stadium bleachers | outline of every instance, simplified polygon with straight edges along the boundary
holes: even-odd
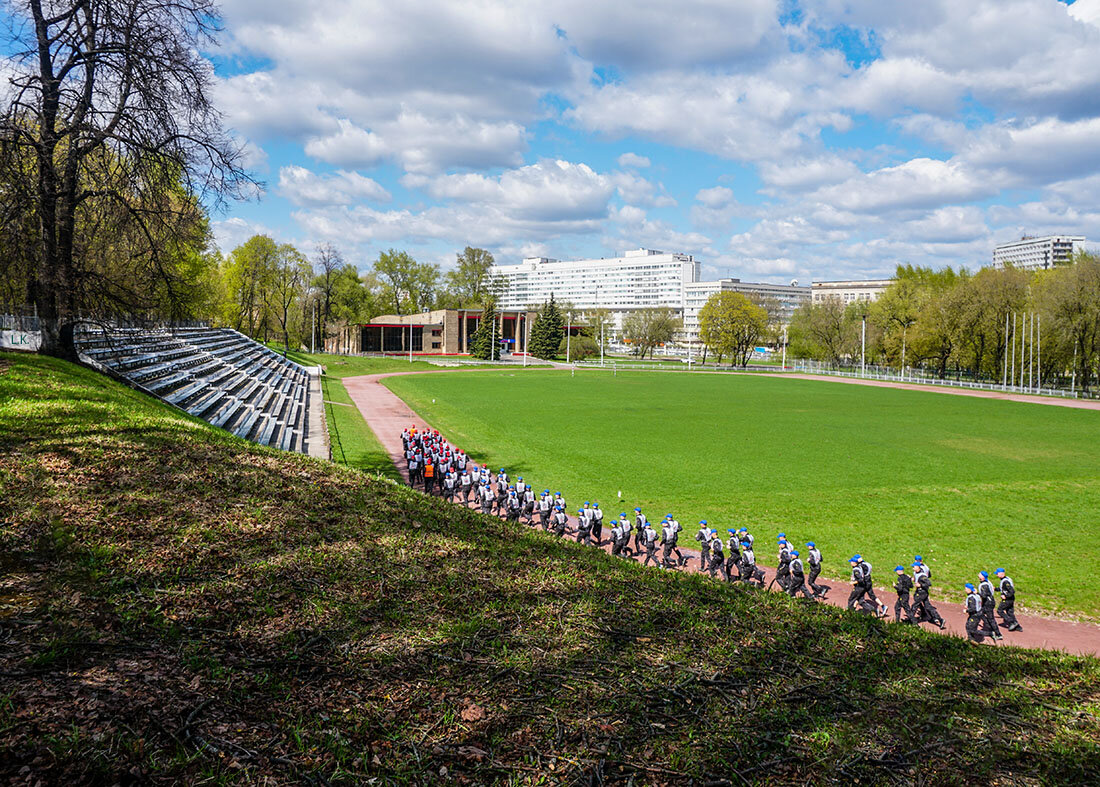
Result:
[[[203,328],[149,329],[83,325],[77,330],[76,343],[82,355],[170,403],[218,427],[255,442],[285,450],[309,453],[310,439],[323,440],[323,436],[309,434],[310,376],[305,368],[230,328]]]

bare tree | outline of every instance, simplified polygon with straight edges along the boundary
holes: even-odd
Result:
[[[29,177],[3,179],[18,184],[35,233],[29,293],[42,319],[44,353],[73,356],[72,331],[77,311],[89,308],[134,310],[153,306],[146,293],[159,292],[171,303],[184,300],[174,289],[179,279],[161,251],[166,237],[175,233],[178,222],[230,197],[241,197],[252,182],[240,165],[240,149],[225,132],[209,94],[213,71],[199,51],[212,43],[221,21],[213,0],[13,0],[8,5],[11,21],[11,76],[0,109],[0,166]],[[133,260],[125,288],[90,261],[89,248],[97,237],[113,232],[122,221],[138,243],[126,250]]]

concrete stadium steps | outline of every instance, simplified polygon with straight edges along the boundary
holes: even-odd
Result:
[[[320,407],[320,395],[311,392],[313,380],[303,367],[232,329],[192,328],[171,330],[120,328],[86,325],[77,331],[77,346],[82,355],[124,377],[166,401],[211,424],[258,443],[290,451],[324,455],[325,435],[310,435],[310,407]]]

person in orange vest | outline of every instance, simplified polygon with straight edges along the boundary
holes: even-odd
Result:
[[[435,474],[435,462],[430,458],[426,458],[424,468],[424,483],[425,491],[429,494],[434,494]]]

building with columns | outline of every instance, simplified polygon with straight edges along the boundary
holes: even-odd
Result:
[[[445,309],[406,315],[383,315],[372,319],[369,323],[347,326],[335,336],[326,340],[326,351],[349,354],[383,354],[406,355],[410,352],[414,355],[460,355],[468,353],[470,342],[482,319],[482,309]],[[497,312],[496,335],[507,353],[525,353],[530,328],[537,312],[520,309],[502,309]]]

